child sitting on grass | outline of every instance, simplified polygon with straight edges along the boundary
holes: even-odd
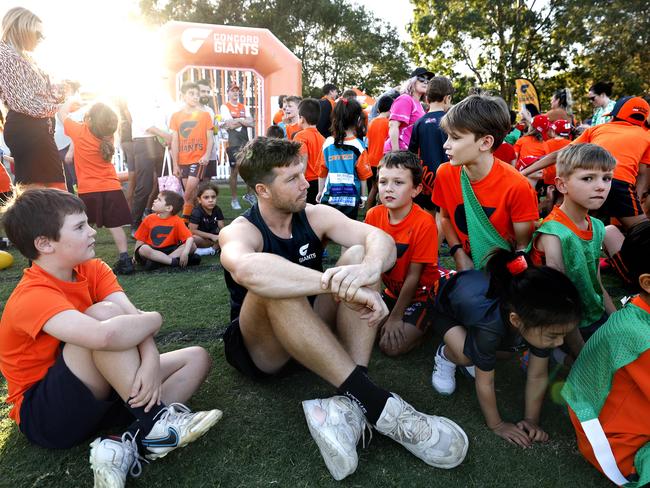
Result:
[[[486,272],[471,270],[457,273],[440,285],[432,318],[434,330],[444,338],[437,350],[432,378],[433,388],[441,394],[450,395],[456,390],[455,373],[457,365],[466,368],[473,366],[477,396],[488,427],[497,435],[520,447],[531,447],[534,442],[545,442],[549,436],[539,425],[542,404],[548,381],[548,364],[551,350],[561,345],[566,335],[575,328],[581,318],[581,302],[577,289],[565,275],[550,267],[535,268],[529,265],[524,254],[498,249],[491,254],[486,267]],[[525,410],[523,419],[515,424],[504,421],[498,411],[495,386],[495,367],[498,351],[515,352],[530,348],[530,353],[525,394]]]
[[[192,233],[186,226],[183,220],[177,216],[183,207],[183,197],[172,191],[161,191],[152,204],[152,213],[146,217],[138,228],[135,234],[136,241],[134,254],[137,262],[144,266],[145,270],[154,270],[161,264],[175,267],[184,267],[188,265],[195,265],[200,263],[201,258],[194,253],[196,246]]]
[[[0,370],[7,381],[9,414],[32,444],[51,449],[68,449],[83,442],[106,427],[131,424],[121,436],[100,436],[91,443],[90,462],[97,487],[123,487],[128,474],[138,476],[141,471],[140,459],[157,459],[205,434],[222,416],[219,410],[192,413],[182,404],[196,392],[207,376],[211,361],[204,348],[192,347],[160,354],[153,339],[163,323],[159,312],[141,312],[130,302],[110,268],[95,256],[95,231],[88,223],[83,202],[73,194],[53,189],[32,189],[19,194],[3,208],[3,223],[6,234],[21,254],[33,261],[6,303],[0,322]]]
[[[365,222],[387,232],[394,240],[397,247],[397,261],[390,270],[382,274],[382,279],[386,287],[382,296],[391,312],[381,327],[379,344],[382,351],[390,357],[406,353],[421,343],[429,323],[427,312],[427,298],[439,276],[437,266],[438,257],[436,224],[433,216],[412,201],[422,188],[422,167],[417,156],[409,151],[393,151],[385,154],[378,168],[378,183],[380,203],[368,211]]]
[[[567,146],[558,153],[556,187],[564,196],[563,202],[559,207],[555,207],[533,236],[532,259],[538,265],[544,264],[565,273],[578,288],[583,306],[583,315],[579,327],[580,334],[575,333],[567,337],[567,344],[575,358],[586,342],[616,309],[600,279],[599,261],[605,232],[604,224],[599,220],[588,215],[588,211],[600,209],[607,197],[611,186],[612,175],[616,162],[610,153],[601,147],[587,143]]]
[[[197,193],[197,203],[192,212],[189,221],[189,229],[194,237],[194,241],[197,247],[195,254],[200,256],[207,255],[214,255],[219,249],[218,236],[219,232],[224,226],[224,216],[222,211],[216,202],[219,191],[218,185],[209,181],[200,184]]]
[[[633,488],[650,484],[650,418],[647,414],[650,410],[650,251],[650,222],[643,222],[632,229],[624,242],[628,248],[630,277],[639,293],[622,309],[611,315],[605,325],[598,330],[587,343],[572,368],[561,394],[568,403],[571,420],[575,429],[579,448],[584,457],[615,484]]]

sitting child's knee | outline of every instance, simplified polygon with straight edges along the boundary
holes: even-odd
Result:
[[[212,365],[212,359],[210,355],[207,350],[202,347],[198,346],[193,346],[187,349],[188,354],[191,359],[200,369],[204,370],[206,374],[211,369]]]
[[[365,256],[365,250],[364,246],[360,245],[354,245],[346,250],[341,256],[337,264],[339,265],[343,265],[360,264],[363,260]]]
[[[107,320],[114,317],[125,314],[124,310],[118,304],[111,302],[106,301],[102,301],[94,304],[89,307],[84,313],[95,319],[100,321]]]

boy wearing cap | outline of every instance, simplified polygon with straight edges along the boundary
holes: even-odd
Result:
[[[432,196],[432,202],[440,208],[441,225],[458,271],[475,268],[482,269],[487,255],[496,247],[518,250],[524,250],[530,241],[538,217],[537,198],[526,179],[510,165],[494,157],[494,148],[499,146],[510,130],[510,117],[504,100],[496,97],[474,95],[465,99],[450,109],[440,123],[448,138],[444,145],[449,161],[438,168]]]
[[[255,124],[255,120],[251,115],[249,109],[243,103],[239,102],[240,93],[240,89],[238,85],[234,84],[229,87],[227,94],[229,101],[221,106],[220,112],[223,123],[223,127],[227,130],[228,136],[228,145],[226,151],[229,159],[230,171],[229,183],[231,194],[231,207],[236,210],[242,209],[241,208],[237,195],[237,182],[238,168],[236,163],[238,154],[241,149],[249,140],[249,128],[253,128]]]
[[[604,224],[599,220],[588,215],[590,210],[596,210],[603,205],[610,189],[613,172],[616,162],[610,153],[595,144],[570,145],[558,152],[556,186],[564,197],[562,204],[554,208],[534,234],[532,244],[529,248],[533,262],[538,265],[546,265],[557,269],[567,275],[578,289],[583,307],[582,319],[579,325],[580,334],[567,334],[567,344],[571,349],[572,354],[576,357],[587,339],[597,330],[616,309],[600,279],[599,262],[605,231]]]
[[[600,146],[609,151],[616,160],[611,189],[607,199],[600,209],[610,217],[616,217],[627,230],[646,219],[640,201],[642,196],[648,189],[648,174],[650,162],[650,134],[645,127],[645,122],[650,112],[650,106],[642,97],[623,97],[617,101],[610,115],[614,118],[609,122],[591,127],[584,131],[572,144],[592,143]],[[525,170],[524,175],[555,163],[557,153],[552,153]]]

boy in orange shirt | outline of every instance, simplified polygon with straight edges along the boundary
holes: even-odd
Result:
[[[616,309],[600,278],[599,262],[605,231],[604,224],[599,220],[588,215],[589,210],[596,210],[604,204],[611,186],[612,174],[616,162],[609,152],[594,144],[569,145],[558,153],[556,187],[564,196],[563,203],[548,215],[534,235],[531,256],[535,265],[548,265],[566,274],[576,286],[579,292],[583,307],[582,319],[578,328],[581,334],[569,333],[565,339],[573,356],[577,357],[585,343]]]
[[[199,102],[199,86],[194,83],[184,83],[180,89],[183,96],[184,106],[182,110],[173,114],[170,121],[170,127],[172,134],[171,153],[175,175],[182,178],[185,189],[183,211],[183,219],[188,220],[193,208],[196,195],[196,188],[203,177],[212,152],[213,138],[213,123],[209,113],[201,109]]]
[[[371,121],[367,132],[368,152],[368,159],[372,172],[372,176],[368,181],[370,187],[367,202],[367,208],[372,208],[375,204],[378,189],[377,186],[377,168],[384,152],[383,149],[385,141],[388,137],[390,109],[394,100],[391,96],[385,95],[378,100],[377,104],[378,116]]]
[[[523,251],[529,243],[538,217],[537,199],[527,180],[511,166],[495,158],[492,153],[501,143],[510,130],[510,117],[506,104],[501,98],[475,95],[467,98],[451,108],[441,122],[441,126],[448,136],[444,146],[449,160],[438,168],[431,200],[441,209],[441,225],[458,271],[475,268],[482,269],[485,264],[485,257],[495,246]]]
[[[437,265],[438,251],[437,229],[434,217],[412,201],[421,190],[423,170],[418,157],[409,151],[393,151],[385,154],[378,168],[378,185],[381,204],[374,207],[368,211],[365,222],[381,229],[393,237],[397,247],[397,261],[389,271],[382,273],[382,279],[386,287],[382,296],[391,311],[381,327],[379,346],[386,355],[394,356],[406,353],[421,343],[429,323],[427,315],[427,299],[439,276]]]
[[[650,416],[646,414],[650,409],[650,252],[650,222],[646,221],[634,227],[630,232],[626,241],[632,258],[629,263],[633,283],[639,294],[627,303],[624,308],[612,314],[607,322],[587,343],[573,367],[561,394],[568,403],[571,420],[575,429],[579,450],[588,461],[617,485],[623,485],[630,488],[646,486],[650,483]]]
[[[88,225],[83,202],[73,194],[51,189],[32,189],[20,194],[3,209],[3,223],[7,235],[20,253],[33,262],[6,303],[0,322],[0,370],[7,381],[10,415],[30,442],[45,448],[70,448],[97,434],[103,425],[133,422],[120,437],[101,436],[92,442],[90,456],[96,486],[123,487],[128,473],[138,477],[141,470],[140,458],[156,459],[204,434],[221,416],[220,410],[192,413],[183,404],[200,387],[210,368],[210,357],[204,349],[195,346],[159,355],[154,339],[163,321],[158,312],[142,312],[131,303],[108,266],[102,261],[94,258],[95,230]]]
[[[318,193],[318,176],[320,167],[323,163],[323,154],[322,149],[325,139],[317,130],[316,125],[320,116],[320,105],[317,99],[308,98],[301,101],[298,108],[300,125],[302,129],[294,135],[294,140],[302,144],[300,153],[305,170],[305,178],[309,184],[307,195],[307,203],[316,204],[316,197]]]
[[[159,263],[174,267],[183,267],[200,263],[201,257],[193,253],[196,247],[192,233],[187,227],[182,219],[177,216],[183,205],[183,197],[172,191],[162,191],[152,203],[152,213],[146,217],[138,228],[135,234],[136,241],[134,254],[136,261],[143,265],[147,271],[157,268]]]
[[[282,123],[279,124],[285,131],[287,139],[293,140],[296,133],[302,129],[300,122],[299,111],[299,105],[303,98],[296,96],[289,96],[284,99],[283,109],[285,116]]]

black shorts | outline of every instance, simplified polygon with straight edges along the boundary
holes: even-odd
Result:
[[[314,204],[314,206],[317,202],[316,201],[316,197],[318,193],[318,190],[319,184],[318,180],[310,180],[312,181],[308,181],[309,185],[309,187],[307,191],[307,203]]]
[[[95,192],[79,194],[80,199],[84,202],[89,224],[95,224],[99,227],[114,228],[132,224],[131,213],[126,199],[122,190],[113,190],[111,191]]]
[[[617,179],[612,179],[612,182],[609,194],[599,211],[611,217],[631,217],[638,216],[643,214],[643,210],[634,185]]]
[[[198,163],[186,165],[180,165],[181,176],[184,180],[189,177],[193,177],[197,178],[201,180],[207,177],[206,173],[209,165],[202,165]]]
[[[54,364],[47,372],[45,377],[26,391],[20,411],[20,429],[30,442],[45,448],[66,449],[79,444],[106,428],[119,425],[125,426],[131,423],[134,419],[116,392],[112,391],[107,400],[98,400],[83,382],[70,371],[60,353]]]
[[[238,371],[248,377],[255,380],[263,380],[272,378],[285,376],[290,373],[303,368],[302,366],[291,358],[278,372],[272,374],[264,372],[257,367],[253,361],[245,345],[241,331],[238,316],[230,323],[223,336],[225,357],[228,363]]]
[[[402,321],[411,325],[424,332],[428,329],[431,322],[429,319],[429,312],[431,308],[426,301],[413,301],[405,310],[402,317]],[[383,292],[381,297],[391,311],[397,302],[397,299],[391,297],[384,292]]]
[[[172,245],[164,247],[158,248],[152,246],[148,246],[153,249],[161,252],[167,255],[169,255],[175,251],[180,245]],[[139,264],[144,265],[147,260],[139,255],[139,250],[143,245],[136,247],[134,251],[134,256],[136,260]]]
[[[229,160],[229,166],[232,168],[237,166],[237,157],[242,147],[230,147],[230,146],[226,148],[226,152]]]

